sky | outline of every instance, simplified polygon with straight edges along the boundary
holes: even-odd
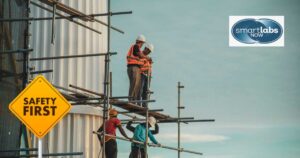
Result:
[[[149,106],[153,109],[163,108],[164,112],[173,116],[177,116],[177,82],[181,82],[185,87],[182,91],[182,104],[187,108],[182,111],[182,116],[192,116],[198,119],[216,119],[215,123],[192,123],[188,125],[182,124],[182,147],[191,150],[202,152],[203,156],[182,153],[182,158],[192,158],[196,157],[213,158],[298,158],[300,154],[300,52],[299,32],[300,20],[300,0],[294,0],[225,0],[221,1],[213,0],[135,0],[119,1],[113,0],[112,5],[112,11],[133,11],[133,15],[121,15],[112,17],[112,24],[125,31],[124,35],[112,30],[112,38],[111,51],[117,51],[118,55],[112,57],[113,85],[113,96],[127,96],[129,83],[126,70],[126,53],[138,34],[144,34],[149,42],[154,44],[155,49],[151,56],[154,61],[151,88],[154,92],[151,99],[157,100]],[[277,48],[233,48],[228,46],[228,20],[230,15],[283,15],[285,19],[285,47]],[[160,124],[160,132],[156,137],[161,144],[177,147],[177,124]],[[150,148],[149,158],[170,158],[178,156],[176,151],[154,148]],[[130,148],[130,144],[119,140],[119,157],[128,157]]]

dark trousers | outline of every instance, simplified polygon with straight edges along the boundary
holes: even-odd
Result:
[[[129,97],[133,97],[129,100],[139,100],[140,88],[141,84],[140,83],[141,79],[141,75],[140,68],[137,66],[128,66],[127,71],[129,79]]]
[[[105,152],[106,158],[117,158],[117,151],[118,153],[117,147],[117,143],[115,139],[110,139],[109,141],[105,142]]]
[[[132,146],[131,151],[129,158],[146,158],[145,153],[145,152],[144,148],[133,147]]]
[[[140,94],[140,98],[141,100],[145,100],[149,99],[147,97],[148,93],[147,95],[148,88],[148,85],[149,79],[147,75],[143,74],[141,74],[141,83]],[[142,106],[145,107],[147,106],[147,103],[141,103]]]

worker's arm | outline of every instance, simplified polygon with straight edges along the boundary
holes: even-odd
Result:
[[[148,131],[148,136],[150,139],[154,144],[158,144],[157,140],[155,139],[151,132],[152,131]]]
[[[140,47],[139,49],[138,45],[135,45],[133,49],[133,55],[138,56],[140,58],[144,58],[148,60],[152,59],[148,57],[149,56],[144,55],[142,51],[140,51]]]
[[[152,62],[152,59],[149,57],[145,55],[144,55],[142,51],[139,51],[138,54],[139,57],[142,58],[146,59]]]
[[[120,132],[125,138],[130,139],[132,139],[128,137],[121,125],[120,123],[118,126],[117,126]]]
[[[97,135],[98,139],[102,145],[102,139],[100,134],[98,134],[104,131],[103,130],[103,125],[100,127],[99,128],[97,131],[98,133]]]
[[[153,135],[155,135],[159,133],[159,127],[157,123],[155,125],[155,130],[150,130]]]
[[[126,125],[126,127],[129,131],[134,132],[135,131],[135,127],[132,126],[132,121],[129,121]]]

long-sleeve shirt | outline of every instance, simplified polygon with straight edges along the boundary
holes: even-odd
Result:
[[[137,141],[144,142],[145,144],[146,140],[146,129],[145,124],[139,124],[135,129],[133,139]],[[154,137],[150,130],[148,130],[148,136],[150,139],[154,144],[158,144],[157,140]],[[133,146],[141,148],[144,148],[144,145],[140,144],[132,143],[132,147]]]

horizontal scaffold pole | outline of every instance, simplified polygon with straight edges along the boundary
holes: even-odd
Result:
[[[71,92],[80,96],[87,98],[91,97],[90,96],[86,94],[80,93],[76,91],[65,88],[57,85],[52,85],[58,89],[65,90],[63,91]]]
[[[182,118],[179,118],[181,119],[175,118],[168,118],[162,119],[158,119],[157,118],[158,122],[165,121],[174,121],[175,122],[179,120],[185,121],[186,120],[191,120],[195,118],[192,117],[186,117]],[[134,121],[135,124],[135,122],[138,123],[138,122],[135,121],[146,121],[146,119],[122,119],[121,121],[127,122],[130,121]]]
[[[27,151],[38,151],[38,148],[22,148],[18,149],[12,149],[4,150],[0,150],[0,154],[2,152],[14,152]]]
[[[10,50],[0,51],[0,55],[5,54],[18,53],[24,53],[31,52],[34,50],[32,49],[19,49],[15,50]]]
[[[141,110],[143,111],[139,110],[134,110],[130,111],[123,111],[117,112],[121,114],[128,113],[145,113],[146,111],[146,110]],[[148,110],[150,112],[160,112],[164,110],[162,109],[150,109],[152,110]]]
[[[111,55],[115,55],[118,53],[116,52],[110,52],[108,53],[99,53],[91,54],[75,55],[60,56],[48,57],[32,58],[30,58],[30,61],[34,61],[49,60],[64,59],[74,58],[87,57],[102,56]]]
[[[121,104],[134,103],[144,103],[155,102],[155,100],[133,100],[129,101],[119,101],[115,104]],[[114,104],[114,103],[115,102],[111,103]]]
[[[131,11],[128,11],[124,12],[120,12],[104,13],[98,14],[82,15],[78,15],[66,16],[62,16],[60,15],[59,17],[55,17],[56,20],[67,19],[77,18],[86,17],[95,17],[100,16],[117,15],[126,14],[130,14],[133,12]],[[14,22],[31,21],[38,21],[49,20],[53,20],[53,17],[31,17],[27,18],[14,18],[0,19],[0,22]]]
[[[70,156],[83,155],[83,152],[72,152],[68,153],[56,153],[42,154],[43,157],[56,156]],[[0,158],[25,158],[29,157],[27,158],[34,157],[38,157],[38,154],[28,154],[30,155],[26,155],[12,156],[13,155],[9,156],[0,156]]]
[[[35,71],[31,71],[30,73],[31,75],[36,74],[48,73],[52,73],[54,71],[51,69],[49,70],[45,70]]]
[[[51,10],[36,3],[32,2],[30,2],[36,6],[37,6],[41,8],[49,11],[50,10],[51,13],[53,11]],[[110,28],[120,33],[124,34],[124,31],[121,30],[115,27],[110,25]],[[92,20],[96,21],[96,22],[108,27],[108,24],[99,20],[95,18]],[[73,22],[79,25],[83,26],[83,24],[80,23],[75,21],[71,18],[68,19],[68,20]],[[65,17],[61,14],[59,15],[57,12],[57,15]],[[118,13],[113,13],[116,15],[118,15]],[[132,12],[130,11],[127,13],[131,12],[130,15]],[[98,31],[100,34],[102,33]],[[84,25],[86,27],[86,28],[88,27]],[[112,14],[111,12],[110,14]],[[91,27],[90,29],[92,29]]]
[[[82,88],[71,84],[69,84],[69,87],[80,90],[85,92],[89,92],[88,93],[103,97],[104,97],[104,94],[100,93],[85,89],[86,88]]]
[[[162,120],[164,119],[160,120],[159,119],[158,123],[176,123],[180,122],[185,123],[190,123],[205,122],[214,122],[214,120],[183,120],[185,119],[181,120],[182,119],[178,120]],[[137,122],[133,122],[133,124],[137,124],[141,122],[141,121],[145,121],[145,119],[135,120],[134,118],[133,120],[129,120],[132,121],[139,121]],[[122,124],[128,124],[126,123],[130,122],[126,120],[121,120],[122,122]]]
[[[101,34],[101,32],[97,30],[83,24],[79,22],[75,21],[71,18],[68,18],[62,14],[56,12],[56,16],[57,15],[61,17],[66,17],[66,21],[67,20],[74,23],[87,29],[97,33],[100,34]],[[53,10],[47,8],[41,5],[31,1],[31,5],[32,4],[40,8],[50,12],[53,12]]]
[[[188,150],[186,150],[182,148],[179,149],[174,147],[171,147],[159,144],[160,145],[148,143],[148,146],[152,147],[156,147],[172,150],[183,152],[189,153],[193,154],[202,155],[204,154],[199,152]],[[135,143],[144,145],[146,143],[138,141],[134,140],[129,140],[129,139],[117,136],[110,135],[108,134],[104,134],[107,136],[112,137],[117,139],[126,141]],[[99,135],[103,135],[103,133],[101,133],[93,131],[93,133]]]

